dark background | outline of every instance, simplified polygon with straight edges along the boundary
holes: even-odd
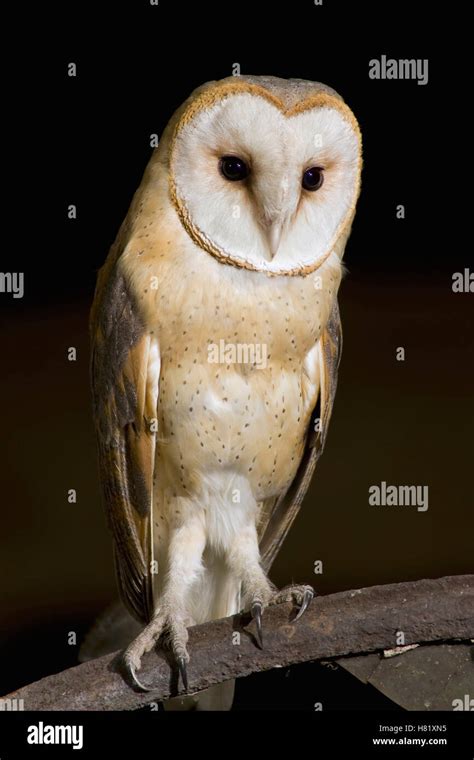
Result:
[[[19,167],[7,188],[10,202],[5,224],[14,241],[2,249],[2,271],[25,271],[25,296],[22,300],[0,293],[2,375],[1,412],[3,452],[0,461],[3,518],[0,539],[0,694],[74,663],[79,647],[67,645],[67,632],[76,631],[78,646],[87,627],[115,593],[110,539],[100,503],[89,394],[87,322],[98,268],[102,265],[151,154],[149,134],[161,134],[174,109],[202,82],[229,76],[236,61],[243,72],[320,80],[338,90],[359,118],[364,144],[362,194],[344,262],[350,271],[339,291],[345,341],[337,398],[326,449],[303,508],[271,572],[278,586],[294,580],[313,583],[320,593],[405,580],[472,572],[473,295],[452,293],[452,274],[472,265],[472,254],[461,238],[467,205],[455,175],[469,131],[461,104],[454,107],[459,70],[440,44],[449,32],[447,16],[440,17],[428,3],[344,3],[230,4],[165,2],[154,8],[143,1],[95,8],[85,5],[42,15],[35,45],[12,47],[5,93],[10,134],[3,147]],[[308,665],[239,681],[236,706],[310,709],[320,700],[326,709],[391,706],[388,700],[342,673]],[[369,507],[368,487],[383,480],[398,485],[429,485],[429,510],[423,514],[409,507]],[[383,54],[396,58],[429,58],[429,82],[369,80],[368,61]],[[67,78],[67,63],[76,62],[79,76]],[[79,360],[67,362],[67,347],[76,346]],[[312,568],[318,558],[324,562],[324,574],[315,576]],[[78,219],[67,220],[69,203],[77,204]],[[396,347],[405,346],[406,361],[395,361]],[[66,501],[69,488],[77,488],[77,504]],[[396,220],[396,205],[405,205],[406,219]]]

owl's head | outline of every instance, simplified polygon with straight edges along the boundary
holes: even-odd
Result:
[[[169,144],[169,171],[171,196],[181,221],[187,232],[199,246],[222,261],[269,274],[293,275],[312,272],[322,264],[350,228],[360,187],[361,159],[361,139],[357,121],[349,108],[333,90],[317,83],[262,77],[232,77],[206,86],[196,91],[177,114]]]

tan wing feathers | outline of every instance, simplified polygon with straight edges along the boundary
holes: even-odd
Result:
[[[152,576],[151,572],[152,552],[152,525],[151,507],[155,443],[155,435],[150,429],[150,422],[156,412],[157,386],[151,388],[150,363],[157,360],[157,352],[144,328],[133,299],[115,262],[113,268],[107,263],[107,271],[100,274],[91,320],[92,348],[92,362],[91,366],[94,412],[98,441],[100,474],[108,519],[115,541],[115,558],[119,588],[124,602],[135,618],[147,621],[153,612]]]
[[[342,347],[342,329],[337,301],[335,301],[328,323],[320,339],[320,396],[312,417],[308,432],[306,448],[296,476],[288,491],[276,500],[260,541],[261,562],[264,570],[268,572],[299,510],[312,478],[316,464],[323,450],[333,406],[337,383],[337,376]],[[319,415],[321,419],[320,431],[315,433],[314,422]]]

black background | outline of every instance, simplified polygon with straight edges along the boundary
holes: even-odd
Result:
[[[143,2],[76,6],[40,11],[38,19],[27,18],[28,40],[17,26],[6,70],[7,126],[12,130],[4,146],[19,166],[6,186],[10,203],[4,224],[13,241],[2,250],[2,271],[25,271],[25,298],[19,300],[0,294],[3,369],[2,410],[4,454],[1,461],[4,523],[0,543],[2,609],[0,694],[74,662],[78,649],[64,645],[68,630],[83,633],[114,590],[110,543],[100,505],[88,391],[87,318],[98,268],[102,265],[151,154],[149,135],[162,132],[174,109],[202,82],[229,76],[236,61],[244,73],[304,78],[328,83],[346,99],[360,123],[364,147],[363,189],[345,259],[349,272],[340,293],[345,342],[338,395],[326,451],[303,510],[275,564],[272,578],[280,585],[294,579],[313,582],[321,593],[352,587],[472,571],[472,383],[473,379],[472,294],[452,294],[451,275],[472,265],[472,255],[463,237],[469,213],[462,184],[464,145],[469,146],[469,125],[460,87],[462,46],[447,56],[442,41],[453,38],[450,18],[427,3],[271,3],[185,3],[160,1],[158,8]],[[308,709],[321,699],[329,709],[391,707],[390,701],[346,675],[308,664],[283,673],[254,676],[239,683],[236,706]],[[429,484],[430,511],[375,512],[367,507],[367,487],[382,480],[398,484]],[[370,80],[368,60],[384,55],[396,58],[429,58],[429,82]],[[75,365],[64,359],[68,345],[79,348]],[[67,504],[66,489],[78,488],[78,505]],[[324,576],[312,574],[314,559],[324,560]],[[67,64],[73,60],[79,69],[76,79],[67,77]],[[396,346],[406,347],[407,361],[395,362]],[[77,204],[78,220],[67,220],[69,203]],[[396,205],[405,205],[406,219],[396,220]]]

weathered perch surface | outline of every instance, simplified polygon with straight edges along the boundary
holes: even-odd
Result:
[[[315,598],[304,616],[294,625],[290,621],[295,614],[291,604],[275,605],[265,610],[263,621],[264,650],[256,646],[254,622],[243,616],[235,616],[191,628],[188,650],[192,658],[188,667],[189,692],[198,691],[225,680],[247,676],[252,673],[304,662],[372,652],[397,646],[397,634],[404,633],[404,644],[473,639],[474,635],[474,574],[364,588]],[[136,692],[124,681],[120,666],[120,653],[104,656],[40,680],[6,696],[11,699],[24,699],[24,710],[114,710],[135,709],[153,701],[158,701],[177,694],[178,677],[176,669],[171,669],[167,653],[159,649],[144,656],[140,678],[145,685],[154,687],[150,693]]]

